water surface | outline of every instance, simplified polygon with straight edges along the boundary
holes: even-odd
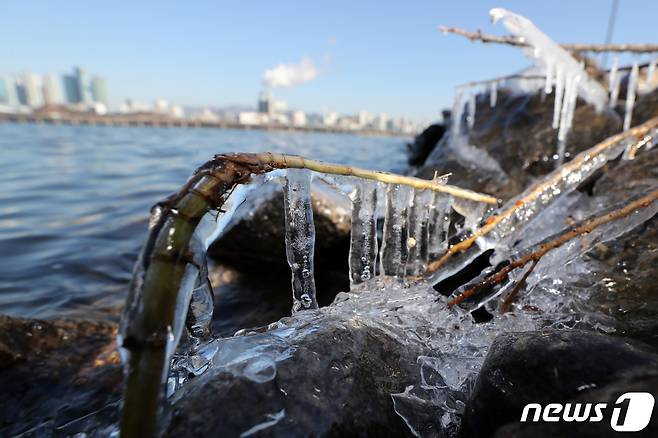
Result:
[[[266,151],[298,154],[318,159],[384,170],[401,171],[406,160],[404,145],[406,139],[391,137],[365,137],[341,134],[222,130],[210,129],[63,126],[0,124],[0,313],[39,318],[64,317],[115,317],[124,300],[133,265],[145,236],[148,211],[152,204],[180,187],[196,167],[217,153],[237,151],[253,152]]]

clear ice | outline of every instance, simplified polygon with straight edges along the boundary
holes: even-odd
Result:
[[[429,255],[429,222],[430,206],[433,197],[431,191],[427,190],[415,190],[412,195],[412,203],[409,211],[408,224],[408,236],[407,240],[408,254],[408,258],[406,270],[406,274],[412,276],[416,276],[424,272],[427,267]]]
[[[639,70],[639,65],[637,60],[634,61],[627,85],[627,92],[625,106],[625,112],[623,128],[624,131],[628,130],[631,127],[632,115],[635,102],[638,82]]]
[[[302,169],[289,169],[286,173],[286,177],[284,189],[285,229],[286,256],[292,272],[293,306],[293,313],[302,310],[318,308],[316,297],[314,274],[314,255],[315,233],[310,187],[312,176],[310,171]]]
[[[564,153],[564,146],[571,124],[578,95],[601,112],[607,102],[607,94],[601,85],[589,76],[584,67],[565,50],[537,28],[531,21],[524,17],[502,8],[495,8],[490,11],[491,18],[494,23],[501,21],[512,34],[520,38],[531,47],[523,49],[529,57],[536,60],[546,73],[545,90],[548,94],[548,88],[552,81],[553,70],[556,70],[556,82],[555,105],[553,127],[558,129],[558,154],[561,158]]]
[[[393,276],[401,278],[405,276],[408,253],[408,233],[407,218],[410,205],[410,199],[412,191],[409,187],[395,184],[386,186],[386,208],[384,220],[382,245],[380,253],[381,273],[388,276]]]
[[[354,289],[359,285],[375,277],[376,261],[378,251],[377,230],[377,183],[365,180],[356,182],[354,190],[350,195],[352,202],[352,213],[349,261],[349,268],[350,288]]]

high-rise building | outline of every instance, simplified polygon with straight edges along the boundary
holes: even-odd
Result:
[[[80,97],[82,103],[89,103],[93,102],[91,86],[91,82],[88,73],[83,69],[77,66],[74,70],[74,74],[76,75],[78,83]]]
[[[18,101],[16,93],[16,82],[14,78],[9,76],[0,77],[0,104],[3,104],[13,106],[17,105]]]
[[[101,103],[107,106],[108,104],[108,98],[106,84],[105,79],[99,76],[94,76],[91,80],[91,97],[94,102]]]
[[[60,92],[58,83],[57,79],[55,75],[51,73],[44,77],[43,90],[43,99],[46,105],[54,105],[60,102]]]
[[[259,96],[258,105],[258,112],[263,113],[271,114],[274,110],[274,103],[272,99],[271,93],[267,90],[262,90]]]
[[[82,101],[80,94],[80,88],[78,84],[78,78],[74,75],[64,75],[62,79],[63,79],[63,85],[66,103],[67,102],[72,104],[79,103]]]
[[[41,80],[36,74],[27,72],[19,77],[16,84],[16,93],[20,104],[29,106],[35,108],[43,105],[43,97],[41,87]]]

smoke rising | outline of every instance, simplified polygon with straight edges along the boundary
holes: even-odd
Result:
[[[265,87],[272,88],[291,88],[313,80],[319,75],[319,71],[314,64],[310,57],[303,57],[298,64],[277,64],[274,68],[265,70],[263,77],[263,83]]]

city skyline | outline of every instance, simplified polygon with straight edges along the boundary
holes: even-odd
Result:
[[[252,105],[264,82],[272,84],[277,95],[298,109],[308,112],[355,114],[364,109],[420,120],[436,120],[441,110],[450,106],[455,85],[470,80],[487,79],[527,67],[531,63],[515,48],[475,44],[454,36],[442,36],[436,26],[444,24],[502,34],[506,32],[488,22],[488,9],[500,5],[527,16],[555,40],[563,42],[603,42],[610,8],[608,1],[556,2],[550,8],[535,2],[481,1],[453,5],[449,10],[437,2],[421,1],[409,5],[374,2],[340,2],[324,6],[285,2],[247,6],[201,2],[193,8],[182,4],[141,3],[130,7],[118,2],[93,8],[93,12],[74,0],[60,6],[41,1],[31,6],[13,2],[5,7],[6,25],[0,28],[0,37],[13,43],[0,47],[0,71],[63,71],[78,63],[102,74],[111,85],[110,106],[118,106],[127,99],[149,103],[161,98],[184,105],[202,107]],[[620,5],[613,42],[649,42],[652,17],[658,12],[658,3],[645,1],[626,1]]]

